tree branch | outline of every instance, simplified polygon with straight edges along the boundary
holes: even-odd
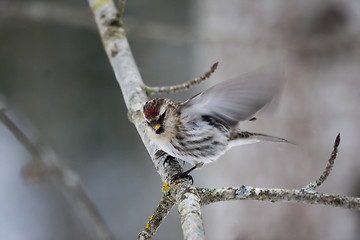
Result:
[[[202,218],[201,211],[200,199],[198,188],[190,187],[183,194],[182,199],[179,203],[178,207],[178,211],[180,215],[181,224],[183,231],[185,240],[196,239],[198,240],[205,239],[205,235]]]
[[[314,182],[309,183],[309,184],[302,189],[305,191],[311,191],[309,192],[316,191],[314,190],[318,187],[326,180],[330,173],[334,164],[337,155],[338,149],[338,147],[340,143],[340,132],[337,136],[335,141],[334,144],[333,150],[331,154],[325,169],[319,178]]]
[[[219,62],[215,62],[206,73],[186,83],[172,86],[160,87],[153,87],[145,86],[146,93],[149,95],[158,94],[170,94],[185,91],[199,84],[203,81],[211,76],[217,68]]]
[[[140,240],[144,240],[151,239],[163,221],[175,204],[175,202],[173,198],[171,198],[171,195],[168,195],[164,194],[158,206],[151,217],[146,225],[145,229],[138,234],[138,239]],[[166,187],[162,190],[166,192],[167,189],[165,189]]]
[[[79,177],[74,172],[62,165],[61,165],[53,151],[46,147],[39,148],[32,143],[27,137],[6,114],[4,109],[0,109],[0,119],[16,138],[27,150],[31,155],[33,159],[23,170],[22,174],[25,180],[31,181],[49,179],[59,187],[63,193],[73,204],[74,210],[84,213],[90,219],[100,240],[112,240],[113,238],[111,233],[102,217],[95,206],[85,192],[80,183]]]
[[[325,169],[319,178],[305,187],[299,190],[280,189],[260,188],[256,188],[248,186],[233,187],[227,188],[213,189],[201,188],[200,190],[202,199],[201,200],[202,205],[206,205],[214,202],[232,200],[242,200],[251,199],[255,200],[276,202],[280,201],[299,202],[312,204],[316,204],[360,210],[360,198],[337,195],[332,195],[315,192],[315,189],[321,185],[326,180],[330,173],[337,155],[338,147],[340,143],[340,134],[338,134],[336,138],[331,156]]]
[[[39,151],[26,136],[16,125],[6,114],[5,112],[5,108],[0,108],[0,119],[8,129],[12,132],[15,137],[25,148],[32,156],[33,160],[37,161],[41,159],[41,155]]]
[[[118,14],[119,18],[122,18],[124,12],[126,1],[127,0],[119,0],[118,7]]]
[[[360,198],[350,197],[346,196],[336,195],[323,194],[315,192],[312,193],[302,190],[275,189],[271,188],[256,188],[248,186],[241,186],[239,187],[233,187],[227,188],[213,189],[201,188],[200,191],[202,194],[202,199],[201,201],[202,205],[207,205],[211,203],[222,201],[235,200],[245,200],[250,199],[255,200],[275,202],[281,201],[296,202],[324,205],[328,206],[339,207],[357,210],[360,210]]]
[[[117,16],[117,11],[112,0],[88,0],[92,10],[107,54],[114,71],[117,80],[121,88],[126,105],[129,111],[129,117],[134,124],[147,150],[152,158],[154,164],[157,171],[165,185],[168,192],[175,197],[175,202],[179,203],[182,196],[190,185],[190,181],[181,179],[178,183],[174,184],[174,187],[170,187],[171,177],[175,174],[184,171],[177,161],[170,161],[174,159],[167,154],[161,151],[157,151],[157,146],[149,140],[145,133],[143,115],[141,109],[144,103],[148,100],[144,85],[133,57],[124,31]],[[147,240],[152,237],[153,231],[148,231],[147,225],[143,231],[138,235],[141,240],[145,235]],[[150,219],[149,227],[153,219],[162,219],[162,217],[155,214],[156,210],[151,221]],[[184,224],[194,216],[192,215],[184,220]],[[169,203],[166,208],[172,207]],[[161,208],[161,202],[157,209]],[[184,236],[188,234],[184,231]]]

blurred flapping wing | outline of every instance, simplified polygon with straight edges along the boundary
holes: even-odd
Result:
[[[279,71],[280,70],[267,68],[258,70],[249,74],[222,82],[214,86],[195,96],[184,103],[182,114],[198,116],[209,116],[228,126],[234,126],[240,121],[248,120],[253,117],[255,113],[259,111],[263,107],[272,100],[275,95],[280,91],[283,82],[284,74]]]

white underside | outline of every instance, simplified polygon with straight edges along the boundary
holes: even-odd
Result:
[[[160,149],[172,156],[180,159],[193,165],[200,163],[206,164],[215,161],[228,150],[233,147],[243,145],[257,143],[261,141],[258,139],[240,139],[242,140],[233,141],[229,142],[225,150],[223,151],[219,151],[219,154],[210,158],[211,157],[199,157],[195,158],[192,156],[184,154],[181,153],[172,146],[169,141],[158,141],[157,144]]]
[[[198,141],[201,139],[206,138],[206,136],[213,136],[213,139],[220,143],[227,143],[225,144],[220,144],[211,146],[211,151],[208,149],[203,152],[194,149],[192,152],[180,149],[180,151],[173,146],[170,139],[174,139],[175,138],[174,134],[169,131],[167,133],[159,135],[154,132],[151,128],[145,127],[146,131],[148,135],[157,145],[160,149],[172,156],[194,165],[201,164],[206,164],[215,161],[228,150],[232,147],[242,145],[255,143],[261,140],[252,137],[245,139],[241,139],[228,142],[228,135],[221,132],[221,130],[210,125],[206,122],[199,120],[194,124],[194,122],[188,123],[187,126],[191,126],[193,128],[187,133],[190,133],[187,141]],[[213,144],[210,141],[209,144]],[[193,148],[197,148],[194,145]]]

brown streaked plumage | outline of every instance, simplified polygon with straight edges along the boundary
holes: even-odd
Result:
[[[157,144],[159,148],[170,155],[199,167],[203,165],[214,161],[231,147],[239,145],[263,141],[288,142],[285,139],[271,136],[265,134],[255,133],[244,131],[239,128],[239,121],[254,120],[254,114],[271,101],[274,96],[279,92],[281,84],[282,75],[275,71],[268,69],[264,71],[257,72],[251,75],[222,82],[208,89],[185,102],[175,102],[169,99],[157,98],[146,102],[143,108],[143,112],[145,117],[145,127],[148,137]]]

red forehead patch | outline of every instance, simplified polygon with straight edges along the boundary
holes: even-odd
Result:
[[[146,109],[145,110],[144,112],[145,118],[150,119],[156,117],[159,113],[159,108],[154,106],[148,106],[144,108]]]

